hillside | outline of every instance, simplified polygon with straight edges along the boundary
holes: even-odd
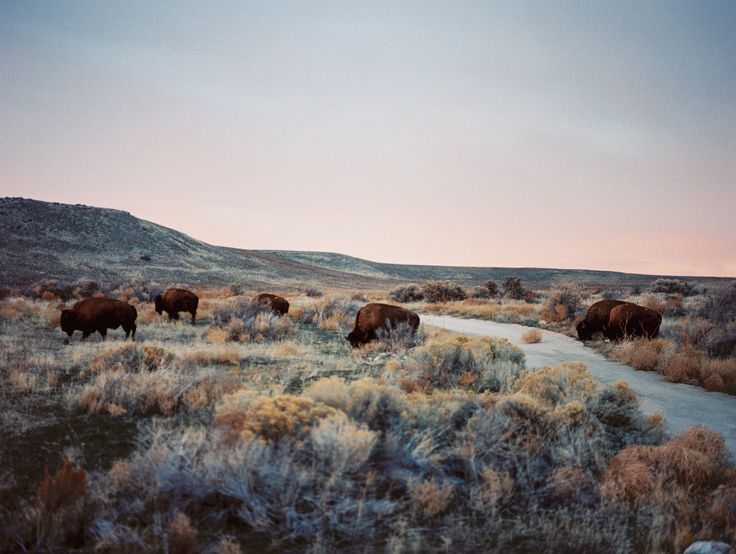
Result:
[[[543,287],[555,282],[569,280],[588,286],[615,286],[650,283],[656,276],[599,271],[552,269],[455,267],[384,264],[335,253],[249,250],[221,247],[204,243],[177,231],[135,217],[128,212],[78,205],[70,205],[18,198],[1,198],[0,206],[0,286],[7,288],[23,288],[36,281],[48,278],[69,281],[84,277],[113,282],[136,277],[158,282],[218,285],[233,283],[256,287],[302,288],[306,286],[322,286],[356,288],[388,288],[398,283],[431,279],[450,279],[466,285],[477,284],[489,279],[500,280],[508,276],[519,276],[528,286]],[[698,278],[702,282],[718,280]]]

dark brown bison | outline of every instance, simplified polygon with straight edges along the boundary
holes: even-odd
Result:
[[[357,312],[354,329],[345,338],[355,348],[377,339],[377,330],[382,329],[389,330],[401,323],[407,323],[415,332],[419,325],[420,319],[416,313],[397,306],[378,303],[368,303]]]
[[[605,333],[606,337],[612,340],[618,340],[629,337],[639,337],[654,338],[658,336],[659,329],[662,319],[661,314],[655,310],[630,303],[626,303],[615,307],[611,310],[607,327]]]
[[[169,320],[179,320],[179,312],[186,312],[191,314],[192,326],[196,321],[196,315],[198,304],[198,296],[190,291],[184,289],[174,288],[169,288],[162,294],[158,295],[154,298],[155,310],[160,316],[164,310],[167,312]]]
[[[252,302],[258,304],[270,307],[271,310],[280,316],[287,314],[289,310],[289,302],[284,298],[273,294],[263,293],[252,298]]]
[[[595,333],[600,332],[604,333],[608,325],[611,310],[618,305],[627,303],[620,300],[601,300],[591,305],[588,310],[585,319],[578,323],[576,329],[580,340],[590,340]]]
[[[76,330],[81,330],[83,340],[96,331],[100,334],[105,341],[107,329],[115,329],[122,326],[126,334],[126,339],[132,334],[132,339],[135,339],[137,311],[135,307],[125,302],[106,298],[89,298],[78,302],[70,309],[61,310],[60,327],[70,338]]]

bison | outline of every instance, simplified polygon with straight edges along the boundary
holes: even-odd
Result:
[[[154,298],[155,310],[161,316],[163,311],[167,312],[169,320],[179,320],[179,312],[186,312],[191,314],[192,326],[196,321],[196,315],[199,299],[197,295],[185,289],[171,288],[166,290],[163,294],[159,294]]]
[[[607,327],[604,333],[609,340],[618,340],[629,337],[635,337],[639,336],[649,338],[657,338],[662,318],[660,313],[649,308],[630,303],[625,303],[615,307],[611,310]]]
[[[252,298],[253,303],[269,307],[271,311],[272,311],[280,316],[287,314],[289,310],[289,302],[284,298],[273,294],[263,293]]]
[[[379,329],[390,330],[401,323],[408,324],[414,332],[419,327],[420,317],[415,313],[400,307],[381,303],[368,303],[357,312],[354,329],[345,337],[351,344],[354,349],[378,338],[377,333]]]
[[[604,333],[608,325],[611,310],[618,305],[627,303],[620,300],[601,300],[591,305],[588,310],[585,319],[579,322],[576,327],[579,339],[584,341],[592,338],[595,333],[600,332]]]
[[[62,310],[60,320],[60,327],[70,338],[76,330],[82,330],[82,341],[96,331],[102,336],[102,340],[106,340],[107,329],[115,329],[122,326],[126,334],[125,339],[132,335],[132,339],[135,340],[137,311],[135,307],[125,302],[106,298],[89,298],[75,303],[72,308]]]

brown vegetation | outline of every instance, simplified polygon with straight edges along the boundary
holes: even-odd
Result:
[[[353,353],[343,338],[363,300],[330,294],[294,297],[286,333],[273,332],[270,320],[263,330],[242,296],[223,291],[201,291],[198,325],[175,325],[159,319],[139,322],[140,343],[90,341],[63,346],[61,331],[48,324],[53,302],[9,299],[0,304],[1,322],[0,390],[13,391],[0,396],[0,440],[46,425],[36,407],[54,405],[53,418],[83,417],[85,433],[98,425],[109,431],[103,438],[64,444],[65,462],[52,474],[37,468],[30,490],[27,469],[12,461],[0,473],[0,550],[128,552],[233,552],[274,548],[284,551],[338,551],[358,544],[369,550],[441,550],[449,544],[460,551],[674,551],[695,537],[729,540],[736,526],[736,471],[726,456],[721,437],[697,427],[667,442],[661,417],[644,417],[631,390],[622,382],[608,388],[595,382],[582,364],[526,371],[522,352],[504,340],[482,337],[460,337],[436,330],[380,336],[377,343]],[[676,337],[620,344],[621,353],[645,367],[667,365],[716,389],[729,386],[728,358],[708,358],[693,344],[702,340],[693,333],[686,346]],[[534,322],[544,305],[482,298],[437,304],[437,309]],[[132,421],[134,439],[128,448],[100,463],[96,457],[111,449],[117,426]],[[246,326],[249,340],[231,340],[233,329],[253,316]],[[33,465],[43,450],[31,443],[23,465]],[[61,450],[48,466],[52,468],[62,460]]]

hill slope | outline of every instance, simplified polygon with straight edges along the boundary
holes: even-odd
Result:
[[[529,286],[543,287],[557,281],[570,280],[586,285],[611,286],[651,283],[653,276],[600,271],[522,268],[482,268],[404,265],[379,263],[334,253],[244,250],[214,246],[197,240],[177,231],[137,218],[124,211],[16,198],[1,198],[0,206],[0,285],[9,288],[24,287],[40,279],[74,280],[81,277],[113,282],[136,277],[158,282],[218,285],[237,283],[254,287],[278,286],[288,288],[312,285],[357,288],[387,288],[402,282],[432,279],[451,279],[466,285],[477,284],[489,279],[500,280],[511,275],[520,277]]]

